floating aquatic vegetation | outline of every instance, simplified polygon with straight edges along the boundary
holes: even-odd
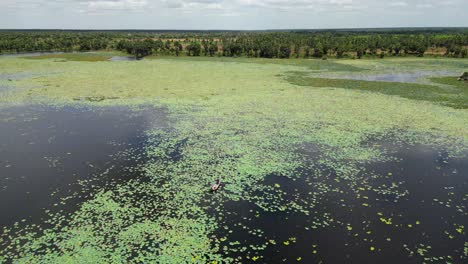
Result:
[[[317,69],[335,71],[360,70],[338,63],[308,61],[295,64],[261,61],[209,61],[185,59],[160,59],[121,63],[96,62],[88,63],[16,59],[0,60],[0,65],[11,73],[24,68],[29,71],[53,71],[60,67],[62,74],[25,79],[15,82],[15,86],[25,88],[0,99],[5,103],[34,101],[55,105],[150,105],[167,107],[171,128],[154,126],[148,129],[144,163],[140,177],[95,189],[78,210],[69,215],[52,214],[48,222],[51,227],[38,231],[9,231],[7,247],[3,252],[6,259],[27,262],[58,262],[74,259],[88,259],[93,261],[182,263],[189,262],[205,263],[270,261],[274,254],[285,254],[279,258],[285,261],[315,262],[334,258],[324,250],[324,237],[333,238],[344,256],[357,252],[368,258],[402,250],[402,244],[407,244],[409,255],[438,259],[440,255],[418,245],[423,229],[434,228],[446,236],[453,236],[450,248],[443,250],[444,260],[461,259],[462,239],[458,237],[461,217],[466,216],[462,186],[434,191],[430,198],[416,192],[420,178],[413,175],[413,180],[394,168],[403,168],[410,157],[394,158],[405,147],[428,144],[435,148],[446,148],[449,153],[439,165],[440,176],[464,166],[457,164],[456,158],[465,158],[468,143],[467,112],[433,103],[343,88],[325,79],[323,85],[300,86],[289,83],[283,78],[293,72]],[[450,223],[434,222],[425,215],[414,216],[402,209],[391,211],[394,205],[440,207],[443,213],[456,215]],[[208,193],[209,184],[219,177],[224,185],[219,193]],[[113,100],[72,100],[84,95],[94,98],[120,98]],[[410,232],[415,239],[408,242],[400,237],[401,232]],[[393,251],[389,252],[383,243],[394,243]],[[367,89],[378,89],[381,84],[369,83]],[[389,139],[395,146],[386,145],[380,139]],[[409,85],[415,89],[423,89],[427,86]],[[412,201],[423,197],[424,203]],[[269,222],[275,223],[273,227],[265,226]],[[387,169],[386,164],[398,164]]]

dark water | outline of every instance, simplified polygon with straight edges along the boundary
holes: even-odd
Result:
[[[406,72],[381,74],[371,75],[362,75],[358,74],[343,76],[337,78],[357,80],[374,81],[398,82],[409,83],[416,83],[421,82],[424,78],[435,77],[456,76],[460,74],[456,72],[444,71],[420,71],[418,72]],[[336,78],[335,76],[331,78]]]
[[[319,175],[309,170],[304,170],[299,177],[294,179],[273,175],[269,176],[263,184],[271,186],[278,183],[279,194],[272,195],[264,193],[263,196],[274,197],[268,199],[269,203],[276,203],[275,196],[285,200],[285,212],[267,212],[256,206],[254,202],[244,201],[234,202],[229,200],[223,204],[222,216],[224,220],[216,235],[227,239],[220,244],[234,247],[237,252],[225,251],[225,256],[240,261],[250,263],[254,257],[257,263],[356,263],[419,263],[431,261],[435,263],[467,263],[468,257],[464,251],[468,239],[466,232],[468,221],[468,158],[461,159],[449,158],[447,152],[426,146],[399,146],[394,154],[395,160],[367,165],[357,179],[346,181],[337,179],[332,171],[328,174]],[[307,205],[310,200],[307,214],[288,212],[288,207],[301,203]],[[463,224],[465,229],[457,231]],[[241,243],[236,247],[236,241]],[[264,250],[257,250],[263,246]]]
[[[0,58],[3,57],[25,57],[38,56],[52,54],[62,54],[66,52],[24,52],[26,53],[22,53],[6,54],[0,54]]]
[[[110,57],[109,61],[132,61],[141,60],[144,58],[138,59],[136,57],[132,56],[115,56],[111,58]]]
[[[67,54],[67,53],[71,54],[75,53],[82,54],[92,54],[97,52],[27,52],[29,53],[25,53],[5,54],[0,54],[0,58],[5,57],[3,58],[12,57],[34,57],[43,55],[58,54]],[[144,58],[138,59],[137,59],[133,56],[114,56],[109,59],[109,61],[130,61],[141,60]]]
[[[341,180],[332,169],[316,171],[309,167],[298,171],[295,179],[270,174],[261,185],[276,186],[272,192],[256,193],[256,197],[285,210],[266,211],[256,205],[260,200],[225,201],[215,194],[211,198],[218,208],[212,212],[220,222],[216,237],[222,238],[220,253],[239,262],[251,263],[254,258],[256,263],[411,263],[433,262],[466,263],[467,259],[464,248],[467,241],[468,215],[468,153],[462,158],[451,158],[445,150],[426,146],[392,145],[376,141],[393,153],[393,160],[364,165],[355,179]],[[88,198],[93,185],[100,185],[141,176],[139,170],[129,170],[144,162],[143,146],[146,142],[144,131],[150,127],[167,125],[163,111],[151,110],[132,111],[118,107],[97,109],[75,108],[54,108],[39,106],[4,108],[0,114],[0,226],[10,226],[17,222],[41,224],[47,217],[44,210],[73,212],[81,202]],[[319,153],[310,149],[303,153],[313,166]],[[289,210],[296,205],[302,206],[305,211]],[[64,202],[61,198],[71,195],[76,198]],[[391,224],[384,223],[381,219],[391,219]]]
[[[142,147],[146,139],[143,132],[150,126],[165,126],[164,111],[146,110],[135,112],[128,109],[115,107],[101,109],[55,108],[36,106],[2,109],[0,116],[0,212],[0,226],[8,226],[16,222],[41,223],[41,218],[45,217],[44,210],[60,210],[71,212],[82,201],[88,197],[88,191],[83,191],[83,185],[103,184],[109,181],[124,180],[130,177],[138,177],[133,170],[128,172],[127,168],[135,167],[143,160]],[[61,203],[60,197],[65,197],[76,193],[76,199]]]

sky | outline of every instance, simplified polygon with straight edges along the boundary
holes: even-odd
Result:
[[[251,30],[274,29],[308,29],[353,28],[404,27],[468,27],[468,0],[299,0],[0,0],[0,29],[166,29],[198,29],[202,30],[215,29]]]

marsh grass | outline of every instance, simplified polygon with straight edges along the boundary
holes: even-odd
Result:
[[[319,87],[331,87],[348,89],[366,91],[398,96],[414,100],[420,100],[433,102],[459,109],[468,109],[468,83],[457,81],[457,77],[431,78],[434,83],[443,85],[434,85],[411,83],[388,82],[378,81],[366,81],[343,79],[332,79],[308,77],[306,72],[293,72],[285,78],[293,84],[302,86]]]
[[[403,57],[397,57],[398,58],[374,59],[352,60],[335,60],[335,62],[342,64],[353,66],[365,69],[372,71],[383,72],[381,71],[392,70],[402,72],[420,70],[431,70],[435,71],[440,70],[456,70],[461,72],[468,67],[468,59],[455,59],[437,58],[425,57],[421,58]]]

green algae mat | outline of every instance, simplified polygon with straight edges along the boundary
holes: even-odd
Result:
[[[107,179],[106,163],[95,166],[93,180],[76,179],[78,191],[63,194],[49,191],[59,201],[44,205],[41,219],[19,218],[1,227],[0,262],[31,263],[357,263],[433,262],[463,263],[468,260],[468,242],[465,228],[468,211],[468,110],[468,83],[456,81],[456,77],[468,68],[468,60],[403,58],[383,60],[286,60],[207,58],[175,58],[157,57],[140,61],[105,61],[106,56],[79,59],[79,54],[46,56],[35,58],[0,58],[0,125],[7,129],[27,121],[53,120],[39,118],[37,107],[47,108],[44,115],[84,109],[96,113],[82,119],[107,120],[102,111],[114,111],[112,129],[92,123],[85,125],[101,129],[101,135],[85,130],[91,136],[112,135],[137,117],[146,122],[140,129],[144,140],[117,149],[129,162],[124,168],[133,172],[131,177],[118,177],[125,169],[113,170],[118,180]],[[409,71],[420,74],[414,82],[349,80],[349,76],[365,76],[401,74]],[[223,183],[216,194],[208,190],[217,178]],[[58,153],[49,162],[53,168],[62,159]],[[16,164],[0,163],[5,172]],[[8,189],[9,181],[0,179],[3,190]],[[73,208],[59,209],[76,200]],[[127,140],[125,136],[115,135],[115,140]],[[62,169],[57,175],[66,175],[68,171]],[[33,167],[25,173],[35,174]]]

